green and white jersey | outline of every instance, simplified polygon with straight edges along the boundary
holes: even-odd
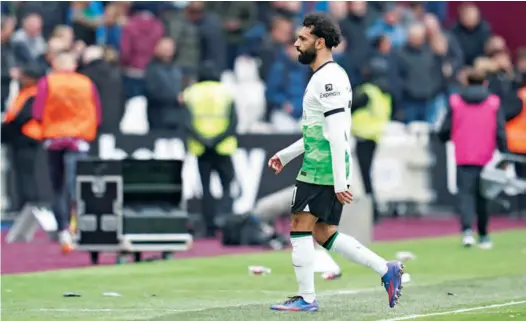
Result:
[[[345,181],[350,185],[350,170],[351,162],[349,141],[351,124],[351,114],[350,107],[352,100],[352,89],[346,71],[336,63],[331,61],[326,63],[318,68],[311,78],[304,93],[303,104],[302,129],[304,148],[304,157],[302,166],[297,177],[297,181],[321,185],[334,185],[333,166],[330,143],[329,131],[326,124],[326,116],[343,117],[338,124],[345,127],[338,132],[345,136],[346,147],[344,145],[345,169],[335,171],[339,175],[345,175]]]

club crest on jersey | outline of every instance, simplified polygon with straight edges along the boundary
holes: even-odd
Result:
[[[333,88],[332,84],[326,84],[325,87],[325,91],[326,91],[328,92],[333,90]]]

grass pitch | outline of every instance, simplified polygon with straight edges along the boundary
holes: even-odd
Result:
[[[494,234],[495,249],[484,251],[476,248],[466,249],[459,246],[459,237],[439,238],[375,244],[371,247],[386,258],[393,258],[397,251],[412,251],[418,259],[406,263],[406,270],[413,279],[406,285],[400,304],[394,309],[388,309],[386,292],[380,285],[380,279],[374,272],[336,257],[343,270],[343,278],[335,281],[324,281],[316,274],[316,287],[321,310],[316,313],[291,313],[270,311],[269,306],[295,293],[296,285],[288,251],[246,255],[241,255],[100,267],[2,276],[2,321],[97,320],[110,321],[114,320],[189,321],[197,320],[246,321],[298,320],[321,321],[365,321],[382,320],[477,321],[526,320],[526,229]],[[248,276],[248,265],[262,265],[272,268],[272,274],[264,276]],[[78,298],[63,298],[63,292],[74,292],[83,295]],[[122,297],[104,297],[103,292],[118,292]]]

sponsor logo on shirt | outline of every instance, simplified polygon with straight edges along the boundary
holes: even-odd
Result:
[[[325,87],[325,91],[326,91],[328,92],[333,90],[333,88],[332,84],[326,84]]]
[[[340,96],[340,92],[336,91],[332,92],[330,92],[322,93],[320,95],[320,99],[336,96]]]

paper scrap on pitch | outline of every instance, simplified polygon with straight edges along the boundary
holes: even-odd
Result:
[[[413,260],[417,259],[416,258],[416,257],[413,253],[406,251],[401,251],[396,253],[396,259],[399,261],[403,262]]]

